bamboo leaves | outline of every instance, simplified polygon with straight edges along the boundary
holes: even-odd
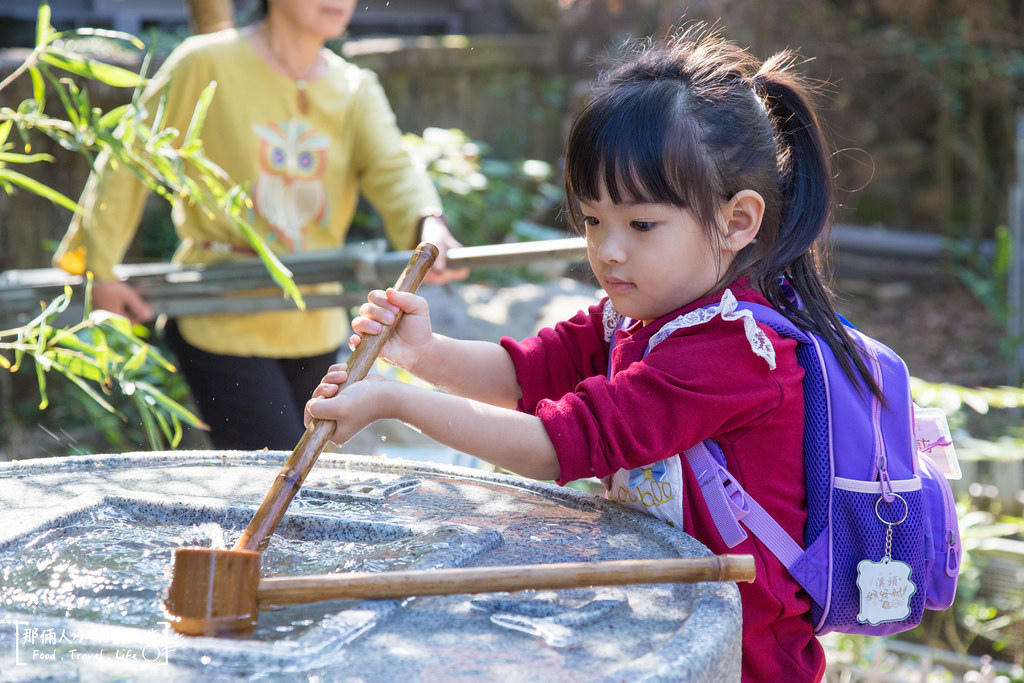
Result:
[[[0,191],[26,190],[73,212],[79,208],[75,201],[13,167],[52,162],[52,156],[32,153],[32,131],[44,134],[69,150],[92,159],[101,154],[132,169],[153,191],[171,202],[196,201],[206,212],[223,214],[240,229],[287,294],[300,306],[304,305],[289,271],[272,253],[244,216],[250,207],[244,188],[233,183],[224,171],[205,156],[201,135],[203,122],[216,90],[213,83],[202,95],[186,135],[164,124],[162,107],[150,120],[140,104],[152,55],[134,35],[86,28],[57,33],[50,25],[50,8],[45,2],[39,6],[35,48],[23,63],[0,83],[0,91],[27,74],[31,80],[33,95],[12,108],[0,108]],[[56,316],[67,310],[73,296],[71,289],[42,306],[40,314],[23,327],[0,331],[0,369],[15,373],[30,363],[39,387],[39,410],[46,410],[50,402],[47,390],[54,376],[65,378],[103,412],[128,420],[114,405],[133,406],[152,449],[179,445],[183,424],[205,429],[203,422],[159,388],[175,367],[121,316],[90,308],[91,280],[85,291],[87,305],[81,322],[69,328],[53,327]],[[139,74],[75,51],[74,42],[83,38],[112,40],[144,53]],[[131,101],[105,113],[91,103],[88,87],[92,82],[133,90]],[[119,394],[130,399],[127,404],[113,400]]]
[[[155,114],[150,118],[141,103],[152,54],[138,38],[126,33],[86,28],[57,32],[49,25],[49,6],[44,3],[39,8],[36,46],[25,62],[0,84],[0,91],[28,71],[32,81],[32,97],[21,102],[17,109],[0,108],[0,190],[10,192],[16,187],[36,194],[74,212],[78,203],[23,173],[9,168],[10,164],[28,164],[54,161],[50,156],[31,153],[30,130],[43,133],[68,150],[93,158],[102,153],[114,164],[128,165],[151,190],[171,203],[190,201],[210,216],[222,215],[237,227],[287,297],[301,310],[306,305],[288,270],[246,220],[252,208],[244,187],[233,182],[224,170],[205,155],[201,134],[206,115],[216,93],[216,82],[210,83],[197,100],[188,129],[184,133],[164,123],[165,102],[159,98]],[[83,37],[117,41],[142,52],[142,70],[138,73],[76,53],[68,45]],[[88,86],[91,80],[114,87],[134,88],[131,102],[107,112],[91,105]],[[47,93],[55,94],[63,109],[60,117],[45,114]],[[19,135],[24,150],[18,153],[8,139],[13,131]],[[61,71],[78,78],[58,76]]]
[[[27,74],[31,82],[31,95],[15,108],[0,107],[0,192],[29,191],[71,211],[78,210],[77,202],[13,167],[53,162],[51,155],[32,153],[32,132],[44,134],[68,150],[84,155],[93,161],[102,154],[112,165],[126,165],[154,192],[171,203],[192,202],[209,215],[221,215],[238,228],[286,295],[301,309],[305,305],[289,271],[246,219],[252,208],[244,187],[234,183],[222,169],[205,155],[201,133],[206,114],[216,94],[216,82],[209,85],[198,100],[185,134],[165,122],[166,101],[154,97],[155,112],[145,111],[146,74],[153,55],[137,37],[125,33],[85,28],[57,32],[50,24],[50,7],[44,2],[39,6],[35,47],[23,63],[0,83],[0,91]],[[0,369],[17,372],[31,359],[40,392],[39,410],[49,406],[48,387],[54,375],[63,376],[101,410],[128,420],[114,405],[127,405],[112,399],[119,394],[129,399],[127,406],[134,407],[152,448],[175,447],[182,441],[184,423],[204,429],[202,421],[159,388],[176,369],[122,317],[89,308],[92,281],[85,287],[86,308],[82,321],[68,328],[54,327],[55,318],[69,307],[71,290],[43,305],[40,315],[22,327],[0,331]],[[113,41],[141,54],[141,68],[138,73],[75,51],[75,43],[83,38]],[[92,105],[88,87],[95,83],[133,89],[130,102],[105,112]]]
[[[141,76],[131,71],[93,59],[80,57],[57,50],[51,50],[41,53],[39,57],[40,61],[73,74],[102,82],[115,87],[134,87],[140,83]]]
[[[117,392],[130,397],[141,418],[151,448],[156,450],[179,445],[183,434],[183,423],[200,429],[206,427],[197,416],[166,395],[159,387],[157,378],[176,369],[156,348],[149,345],[136,332],[125,318],[103,311],[87,311],[82,321],[68,328],[55,327],[50,323],[70,305],[72,293],[69,288],[45,307],[37,318],[27,325],[9,330],[0,330],[0,368],[17,372],[26,358],[33,360],[40,394],[39,410],[45,410],[49,403],[47,389],[52,372],[64,377],[104,410],[125,420],[129,419],[117,410],[109,399]]]

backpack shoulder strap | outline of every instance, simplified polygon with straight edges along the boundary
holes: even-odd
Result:
[[[740,524],[740,520],[780,561],[792,573],[804,552],[803,548],[746,492],[725,467],[724,456],[718,444],[711,439],[706,439],[683,453],[694,473],[710,513],[723,540],[728,547],[734,547],[747,538],[747,533]],[[736,310],[750,310],[757,322],[767,325],[783,336],[791,337],[803,343],[813,343],[810,336],[774,309],[756,302],[737,302]],[[614,330],[610,337],[609,364],[608,376],[611,377],[611,352],[615,344]]]
[[[747,538],[747,534],[740,525],[740,520],[789,570],[795,565],[804,552],[803,548],[749,495],[724,466],[724,458],[717,443],[708,439],[689,449],[684,453],[697,480],[709,511],[722,538],[728,547],[733,547]]]
[[[780,335],[792,338],[801,343],[813,343],[809,332],[802,329],[774,308],[753,302],[741,301],[737,303],[737,309],[750,310],[756,321],[771,328]]]
[[[805,573],[799,566],[806,561],[804,548],[786,532],[777,521],[748,494],[725,467],[724,455],[716,442],[708,439],[687,450],[684,454],[695,476],[710,514],[723,541],[729,547],[734,547],[747,538],[746,527],[768,548],[812,596],[817,601],[823,598],[821,586],[816,581],[802,579]],[[795,339],[801,344],[814,345],[813,337],[773,308],[752,302],[739,302],[737,308],[751,311],[756,321],[771,328],[781,335]]]

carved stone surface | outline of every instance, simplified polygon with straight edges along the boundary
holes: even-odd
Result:
[[[177,546],[233,544],[266,492],[287,454],[199,451],[36,460],[0,464],[0,672],[68,681],[105,676],[161,681],[320,676],[320,680],[730,680],[739,678],[740,608],[736,586],[726,583],[671,584],[332,602],[262,611],[255,633],[242,639],[179,637],[168,628],[162,604],[170,578],[172,552]],[[261,557],[264,576],[652,558],[708,555],[702,544],[656,520],[577,491],[501,474],[401,460],[324,454]]]

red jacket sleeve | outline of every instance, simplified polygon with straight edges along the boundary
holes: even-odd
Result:
[[[506,337],[499,342],[512,358],[522,394],[518,410],[534,415],[539,402],[545,399],[556,399],[573,391],[579,383],[588,377],[606,374],[609,345],[604,336],[601,305],[594,305],[586,312],[581,311],[568,321],[557,323],[554,327],[541,330],[538,335],[519,342]]]

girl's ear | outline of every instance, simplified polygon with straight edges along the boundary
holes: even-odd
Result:
[[[734,195],[725,205],[722,233],[722,245],[728,251],[736,253],[755,240],[761,225],[765,207],[764,199],[758,192],[751,190],[742,190]]]

